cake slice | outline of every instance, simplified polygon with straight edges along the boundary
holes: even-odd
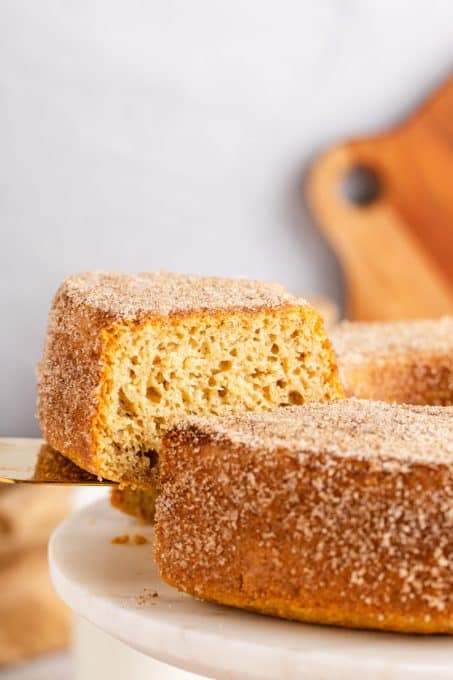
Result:
[[[328,404],[311,404],[263,413],[217,418],[192,417],[167,433],[161,464],[161,491],[156,508],[155,557],[162,578],[172,586],[200,598],[300,621],[421,633],[453,633],[453,407],[406,406],[350,399]]]
[[[341,380],[347,396],[412,404],[453,405],[453,316],[444,318],[389,322],[343,322],[332,329],[331,336],[338,362]]]
[[[158,496],[158,487],[156,484],[154,488],[137,488],[121,487],[117,486],[112,489],[110,497],[111,505],[118,510],[124,513],[135,517],[149,524],[154,522],[156,501]]]
[[[208,414],[221,415],[243,411],[263,411],[281,406],[342,397],[334,356],[319,314],[307,303],[291,295],[281,286],[253,281],[162,273],[122,274],[94,273],[68,277],[58,291],[51,309],[44,354],[39,368],[38,413],[43,435],[51,446],[85,470],[110,480],[151,487],[156,481],[156,463],[165,429],[188,414]]]

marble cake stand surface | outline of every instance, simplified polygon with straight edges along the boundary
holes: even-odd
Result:
[[[109,634],[148,656],[184,670],[218,679],[277,680],[364,680],[451,680],[453,676],[453,639],[446,636],[410,636],[357,631],[288,622],[198,601],[176,591],[161,581],[152,560],[152,528],[145,526],[111,508],[106,498],[72,514],[54,533],[49,546],[50,569],[54,585],[61,598],[78,614]],[[144,545],[112,544],[113,537],[136,532],[146,536],[149,542]]]

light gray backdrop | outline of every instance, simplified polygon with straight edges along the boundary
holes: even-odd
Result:
[[[0,0],[0,228],[1,232],[0,303],[0,434],[31,435],[37,431],[34,419],[34,365],[39,357],[49,301],[62,277],[72,272],[95,269],[128,270],[164,269],[270,278],[284,282],[294,290],[339,296],[340,275],[331,255],[309,223],[300,204],[300,178],[308,157],[322,146],[345,136],[378,130],[403,116],[448,71],[453,51],[453,2],[449,0],[414,1],[326,0],[320,2],[248,0],[49,1]]]

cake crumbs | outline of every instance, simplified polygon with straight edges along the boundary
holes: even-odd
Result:
[[[159,597],[158,592],[145,587],[142,593],[138,596],[137,601],[138,605],[140,606],[155,605],[155,599]]]
[[[145,536],[141,534],[136,533],[132,535],[126,534],[119,535],[111,539],[112,544],[122,545],[131,543],[133,545],[145,545],[149,543],[149,540]]]
[[[129,534],[123,534],[115,537],[111,539],[111,543],[117,545],[121,545],[129,543],[130,539],[130,538]]]
[[[134,534],[131,539],[133,544],[136,545],[144,545],[149,543],[148,539],[144,536],[140,534]]]

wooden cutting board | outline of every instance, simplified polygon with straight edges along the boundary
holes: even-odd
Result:
[[[343,267],[347,289],[347,316],[352,319],[386,319],[430,317],[453,313],[453,78],[450,78],[427,102],[404,122],[385,134],[346,142],[329,149],[316,159],[309,172],[306,187],[306,198],[314,218],[330,242]]]

